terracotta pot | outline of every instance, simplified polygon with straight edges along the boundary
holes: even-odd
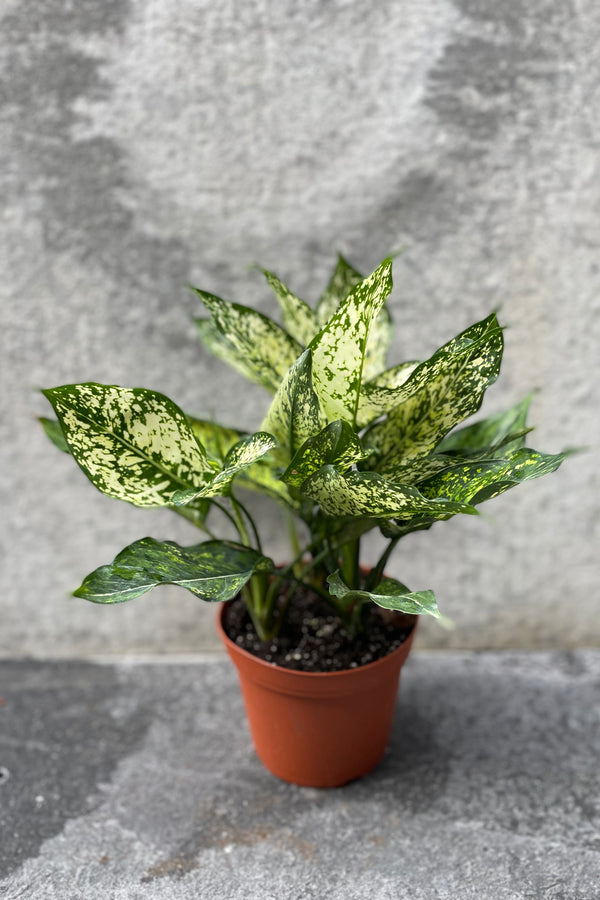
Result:
[[[222,620],[227,604],[222,604],[219,611],[217,627],[229,655],[237,669],[252,736],[257,754],[267,769],[283,780],[303,786],[322,787],[340,786],[371,771],[381,760],[389,740],[401,668],[409,654],[416,628],[416,623],[406,641],[386,657],[364,666],[332,673],[310,673],[286,669],[264,661],[240,648],[225,633]]]

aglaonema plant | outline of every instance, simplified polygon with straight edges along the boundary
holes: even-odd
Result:
[[[91,482],[103,493],[141,507],[167,507],[196,525],[209,539],[187,547],[146,537],[126,547],[111,564],[97,568],[74,593],[98,604],[134,599],[160,584],[179,584],[207,602],[225,601],[241,593],[260,639],[276,637],[298,592],[309,589],[327,601],[352,633],[362,628],[369,604],[408,613],[440,616],[432,590],[411,591],[399,581],[383,574],[390,555],[401,537],[459,514],[477,514],[477,505],[522,482],[555,470],[567,454],[543,454],[525,446],[529,397],[505,412],[456,428],[480,408],[485,389],[498,378],[503,348],[503,333],[494,313],[460,333],[425,360],[413,360],[386,367],[393,326],[385,302],[392,288],[392,262],[388,258],[366,279],[340,257],[328,286],[313,310],[269,271],[264,273],[281,309],[284,327],[257,311],[194,288],[208,315],[196,322],[204,346],[273,396],[258,431],[252,434],[184,413],[173,401],[156,391],[91,383],[65,385],[44,391],[58,419],[41,421],[57,447],[71,454]],[[245,489],[262,492],[284,508],[289,521],[291,549],[285,564],[278,565],[263,552],[258,525],[239,495]],[[387,540],[383,553],[369,569],[361,558],[361,536],[377,528]],[[218,539],[219,521],[234,527],[237,539]]]

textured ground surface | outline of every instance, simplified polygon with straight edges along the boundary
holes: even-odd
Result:
[[[4,662],[0,667],[3,703],[0,709],[0,895],[8,900],[180,900],[199,897],[228,900],[488,900],[597,900],[600,880],[600,784],[597,761],[600,738],[600,655],[596,650],[571,653],[415,654],[406,665],[389,755],[373,775],[339,790],[302,789],[279,782],[262,769],[251,748],[233,670],[218,657],[175,663]]]
[[[554,452],[568,445],[600,446],[599,401],[591,386],[600,384],[600,216],[598,113],[600,4],[570,0],[385,0],[371,4],[354,0],[208,3],[204,0],[104,0],[97,2],[2,0],[0,7],[0,371],[2,610],[0,654],[67,655],[112,652],[196,651],[212,644],[211,612],[183,592],[161,591],[130,607],[99,611],[67,597],[89,570],[110,561],[124,545],[147,534],[193,544],[198,538],[185,523],[108,500],[95,492],[75,466],[47,443],[34,418],[49,411],[34,388],[88,380],[161,389],[188,411],[252,429],[260,423],[267,398],[201,352],[189,319],[199,312],[186,282],[275,313],[269,290],[248,265],[257,261],[273,269],[308,301],[319,296],[338,248],[366,272],[399,246],[391,308],[398,326],[393,361],[425,355],[495,307],[508,325],[502,379],[489,395],[490,413],[540,387],[531,409],[539,447]],[[412,588],[436,588],[442,608],[460,626],[451,634],[427,622],[420,635],[426,645],[462,647],[562,647],[600,642],[598,607],[598,459],[591,453],[572,460],[559,473],[489,504],[495,525],[463,518],[411,537],[389,570]],[[280,523],[266,524],[265,545],[285,558]]]

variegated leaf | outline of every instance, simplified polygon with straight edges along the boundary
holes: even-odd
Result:
[[[556,454],[543,454],[527,448],[523,448],[515,453],[510,459],[491,459],[457,465],[421,484],[420,489],[426,497],[443,497],[460,502],[479,503],[491,498],[524,481],[542,476],[556,470],[567,456],[567,452]]]
[[[198,498],[214,496],[219,493],[223,493],[238,473],[252,465],[277,445],[277,441],[272,435],[262,432],[258,432],[242,439],[231,448],[226,455],[221,470],[217,472],[210,482],[206,484],[198,490],[186,489],[175,492],[171,501],[176,505],[182,505]]]
[[[363,382],[371,380],[385,369],[389,349],[391,344],[393,332],[392,320],[388,309],[384,306],[379,313],[373,320],[370,327],[367,342],[363,367],[362,378]]]
[[[345,474],[339,473],[334,466],[326,465],[308,478],[302,485],[302,493],[317,502],[325,513],[332,516],[348,515],[353,516],[388,517],[407,519],[417,516],[426,516],[438,519],[446,518],[457,513],[477,514],[475,510],[466,503],[454,502],[443,499],[428,499],[414,487],[392,483],[374,472],[352,472]]]
[[[366,445],[377,450],[380,457],[376,469],[385,474],[392,471],[400,461],[405,462],[430,452],[453,427],[479,408],[486,388],[495,381],[499,373],[503,346],[502,331],[497,322],[496,315],[492,315],[468,329],[439,350],[428,360],[420,364],[398,390],[398,405],[391,410],[385,420],[374,425],[366,435]]]
[[[277,324],[257,311],[241,305],[225,301],[209,293],[193,288],[211,314],[211,324],[206,326],[206,320],[198,320],[197,324],[202,338],[208,348],[247,377],[275,392],[292,363],[302,352],[303,348],[296,340]]]
[[[365,278],[338,253],[338,260],[327,287],[318,302],[315,311],[319,325],[323,326],[334,314],[353,288]]]
[[[397,389],[403,385],[420,363],[419,361],[408,361],[385,371],[361,386],[359,398],[356,424],[359,429],[367,426],[376,419],[392,410],[397,403]]]
[[[271,433],[277,438],[283,451],[282,458],[285,464],[302,444],[321,429],[323,422],[318,400],[312,386],[312,359],[310,350],[306,350],[292,365],[281,383],[261,426],[261,430]]]
[[[363,280],[363,276],[346,261],[340,254],[336,267],[329,283],[324,293],[319,300],[315,311],[318,324],[320,328],[332,317],[353,288]],[[392,324],[389,312],[385,306],[372,322],[367,342],[362,377],[364,381],[371,379],[385,368],[385,364],[392,337]]]
[[[391,261],[386,259],[373,274],[355,286],[334,315],[319,334],[313,340],[310,346],[313,356],[313,384],[321,405],[328,419],[333,420],[340,418],[355,424],[364,365],[367,339],[371,322],[379,313],[392,288]]]
[[[240,471],[236,476],[236,482],[240,487],[265,494],[297,511],[301,505],[297,499],[293,497],[285,484],[280,480],[278,467],[269,459],[260,458],[248,468]],[[201,420],[188,415],[187,417],[196,436],[205,447],[209,455],[222,461],[232,446],[244,437],[244,433],[229,427],[221,426],[211,420]],[[190,506],[179,506],[176,510],[185,516]],[[261,431],[269,430],[261,427]]]
[[[71,454],[92,483],[105,494],[144,507],[165,506],[171,504],[174,492],[183,489],[201,490],[212,478],[214,471],[202,446],[198,443],[184,414],[171,400],[159,393],[143,389],[131,389],[92,383],[61,386],[43,392],[54,408]]]
[[[39,420],[47,436],[60,451],[70,454],[70,450],[59,422],[57,420],[53,420],[43,417],[39,417]]]
[[[262,556],[254,550],[219,541],[211,541],[185,548],[169,541],[161,542],[147,537],[128,546],[117,556],[112,564],[98,568],[87,577],[73,595],[98,603],[120,603],[142,595],[158,585],[173,584],[184,587],[205,601],[218,602],[234,598],[256,571],[269,572],[273,570],[272,561]]]
[[[282,477],[287,484],[300,487],[306,479],[324,465],[330,464],[340,471],[344,471],[367,456],[363,450],[358,436],[352,427],[347,423],[341,420],[336,420],[328,425],[320,432],[306,441],[294,456],[288,468]]]
[[[517,451],[518,447],[523,445],[524,435],[528,434],[528,429],[514,433],[505,435],[497,444],[479,449],[469,449],[465,447],[462,453],[453,451],[442,453],[436,451],[428,455],[420,456],[405,463],[400,460],[398,464],[391,465],[385,477],[398,483],[418,484],[447,471],[458,471],[460,467],[466,466],[468,470],[475,469],[477,464],[488,466],[498,460],[507,460]]]
[[[410,592],[406,586],[393,578],[385,578],[376,586],[372,592],[363,590],[355,590],[348,588],[337,571],[327,577],[330,593],[348,605],[355,602],[362,603],[372,601],[380,607],[413,615],[426,614],[439,618],[440,614],[438,610],[434,593],[430,590],[414,592]]]
[[[453,431],[444,438],[437,448],[440,453],[444,453],[468,450],[479,450],[493,446],[497,448],[497,455],[509,456],[524,446],[524,436],[533,429],[527,427],[527,417],[532,397],[530,394],[517,404],[504,412],[494,415],[462,428]]]
[[[299,342],[303,347],[307,346],[320,329],[320,325],[315,314],[308,305],[289,290],[286,285],[277,278],[274,274],[267,270],[263,270],[266,279],[276,296],[281,309],[285,328],[289,334]]]

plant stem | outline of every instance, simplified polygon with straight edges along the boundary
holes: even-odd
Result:
[[[236,507],[245,515],[246,519],[250,525],[255,541],[256,548],[262,555],[262,548],[260,539],[257,528],[251,515],[245,505],[231,494],[232,504]]]
[[[357,538],[342,546],[341,550],[342,562],[341,568],[342,574],[346,583],[349,588],[355,589],[359,588],[360,574],[359,566],[360,540]]]
[[[385,567],[391,554],[400,538],[399,536],[391,539],[387,547],[381,556],[376,565],[371,571],[367,577],[365,585],[365,589],[370,591],[379,584],[382,578]]]

